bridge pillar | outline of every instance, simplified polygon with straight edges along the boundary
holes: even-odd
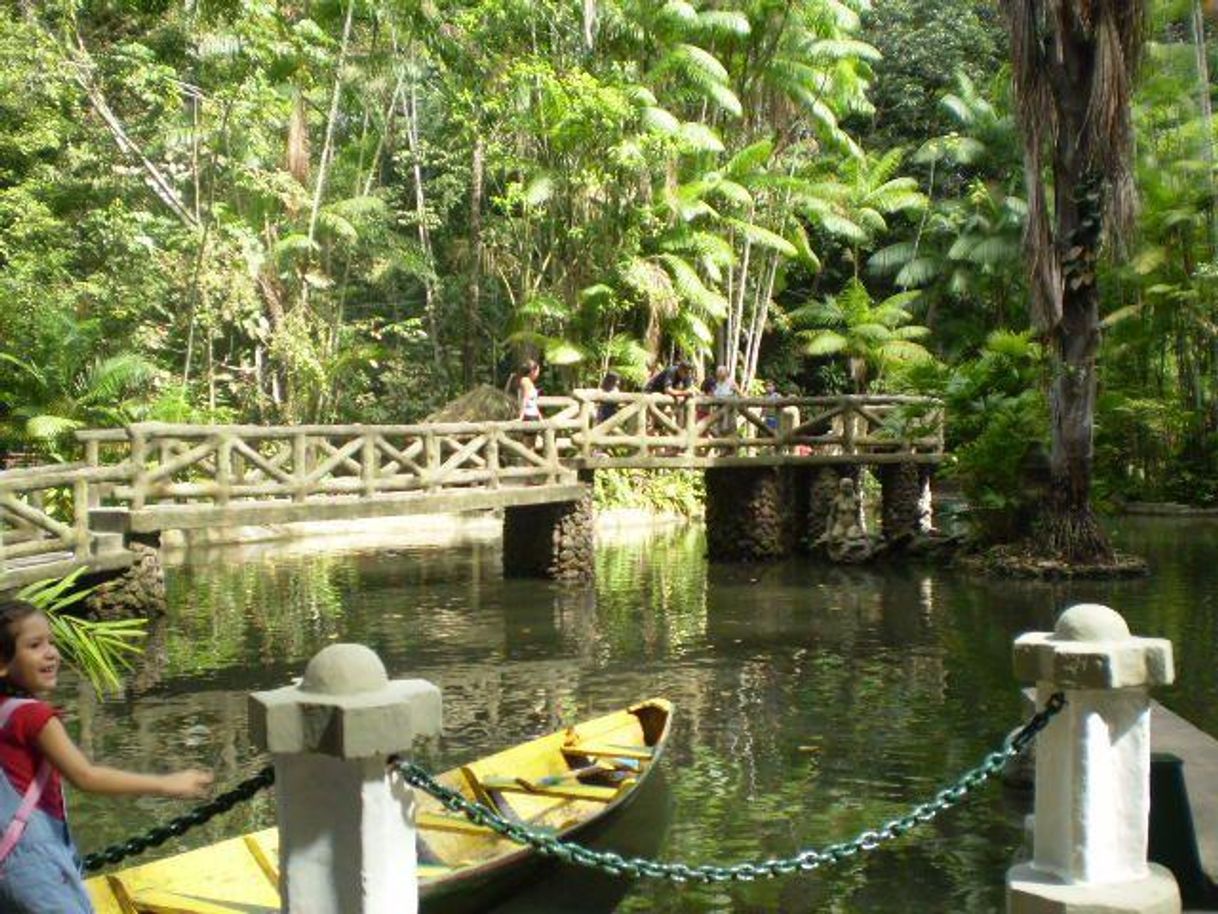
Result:
[[[708,557],[713,561],[757,561],[785,556],[792,552],[799,535],[795,500],[792,496],[795,485],[792,474],[779,467],[718,467],[705,470],[705,517]]]
[[[914,463],[897,463],[880,466],[878,474],[881,486],[881,532],[888,542],[906,541],[931,530],[930,469]]]
[[[588,484],[582,497],[575,501],[505,507],[503,531],[503,567],[505,577],[539,577],[574,583],[589,581],[594,577],[595,564],[594,545],[594,513],[592,499],[592,486]]]
[[[163,571],[158,543],[133,540],[124,547],[134,555],[132,565],[115,574],[97,574],[85,575],[83,583],[87,585],[99,580],[85,604],[91,613],[101,619],[153,618],[164,614],[168,610]]]

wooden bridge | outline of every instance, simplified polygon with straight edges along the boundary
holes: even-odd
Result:
[[[131,563],[131,539],[167,530],[506,508],[579,500],[588,491],[580,472],[620,466],[651,469],[825,465],[937,464],[943,457],[943,410],[940,402],[919,397],[865,396],[761,398],[686,398],[580,390],[570,397],[543,397],[541,421],[499,421],[398,425],[212,426],[142,423],[119,429],[79,431],[84,461],[0,472],[0,590],[81,568],[109,571]]]

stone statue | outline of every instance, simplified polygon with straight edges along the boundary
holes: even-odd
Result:
[[[838,492],[830,505],[825,532],[818,542],[823,543],[830,559],[836,562],[851,563],[863,562],[871,558],[875,550],[875,544],[867,533],[863,512],[863,505],[854,480],[844,476],[838,483]]]

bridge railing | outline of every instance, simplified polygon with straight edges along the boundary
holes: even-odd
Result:
[[[89,509],[97,505],[100,492],[129,476],[129,467],[125,464],[104,467],[78,462],[0,471],[0,576],[12,565],[35,562],[53,556],[85,563],[92,557],[94,542],[89,529]]]
[[[615,393],[580,389],[572,397],[579,402],[581,431],[573,439],[574,454],[590,464],[656,459],[661,461],[744,458],[749,459],[781,457],[784,462],[823,459],[877,463],[940,459],[944,448],[944,407],[933,398],[901,396],[765,397],[707,397],[694,395],[680,399],[661,394]]]
[[[128,481],[114,490],[114,497],[137,511],[151,505],[182,505],[200,502],[221,507],[240,501],[279,501],[301,503],[317,498],[361,497],[538,482],[568,482],[576,472],[560,461],[560,434],[568,436],[579,428],[573,419],[559,418],[542,421],[468,422],[419,425],[337,426],[203,426],[142,423],[126,429],[134,471]]]

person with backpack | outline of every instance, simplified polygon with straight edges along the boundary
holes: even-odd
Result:
[[[46,614],[26,601],[0,601],[0,847],[0,913],[11,914],[91,914],[94,910],[84,885],[79,857],[69,832],[62,784],[63,778],[78,789],[94,793],[118,795],[151,795],[190,798],[202,796],[212,782],[211,772],[190,769],[162,775],[135,773],[93,764],[73,742],[54,707],[40,698],[57,685],[60,658]]]

